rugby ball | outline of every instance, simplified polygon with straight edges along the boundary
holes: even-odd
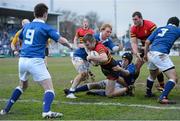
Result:
[[[95,51],[90,51],[89,55],[90,54],[92,56],[99,56],[99,53]],[[99,64],[99,62],[97,61],[92,61],[91,59],[90,63],[94,66],[98,66]]]

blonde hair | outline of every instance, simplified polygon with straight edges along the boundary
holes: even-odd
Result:
[[[23,26],[28,23],[29,23],[31,22],[27,19],[23,19],[22,22],[22,26]]]
[[[112,31],[112,26],[109,24],[103,24],[100,29],[100,31],[102,31],[106,29],[106,28],[110,28]]]

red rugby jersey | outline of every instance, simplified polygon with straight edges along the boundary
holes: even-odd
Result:
[[[94,33],[93,29],[88,28],[87,30],[82,28],[78,28],[76,31],[76,35],[79,39],[79,42],[82,43],[83,42],[82,39],[86,34],[94,34]]]
[[[98,52],[99,54],[104,53],[106,53],[108,57],[108,61],[101,64],[102,65],[104,65],[109,64],[112,58],[112,57],[109,51],[102,43],[98,42],[96,45],[96,48],[95,46],[94,51]]]
[[[156,24],[148,20],[143,20],[143,26],[136,26],[134,24],[131,28],[131,37],[135,37],[141,40],[141,41],[143,44],[148,37],[156,28]]]

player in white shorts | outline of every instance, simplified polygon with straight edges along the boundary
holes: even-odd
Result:
[[[37,82],[43,87],[44,91],[43,108],[42,117],[45,118],[55,118],[60,117],[64,114],[60,113],[51,111],[51,105],[54,99],[55,95],[51,77],[47,69],[44,61],[46,44],[48,39],[49,38],[66,46],[72,49],[69,44],[67,40],[68,39],[63,38],[58,32],[47,24],[44,22],[47,20],[48,14],[48,8],[45,4],[41,3],[40,3],[35,6],[34,10],[34,14],[35,18],[31,23],[25,25],[22,30],[19,36],[20,40],[22,40],[22,46],[19,61],[19,73],[20,83],[18,87],[16,87],[11,96],[5,107],[0,113],[2,115],[4,115],[8,113],[13,105],[19,98],[23,92],[27,89],[28,85],[28,77],[30,74],[33,78],[33,80]]]
[[[168,80],[168,81],[165,86],[164,90],[160,96],[158,100],[159,103],[164,104],[173,104],[176,102],[168,100],[168,96],[170,92],[173,88],[177,82],[177,76],[173,62],[171,60],[168,55],[174,43],[180,36],[180,28],[178,28],[179,24],[179,19],[176,17],[170,17],[168,21],[166,26],[156,29],[148,38],[145,44],[145,54],[144,59],[147,60],[148,58],[148,66],[150,71],[150,75],[147,80],[147,93],[153,93],[151,92],[154,81],[156,79],[158,71],[160,71],[164,73],[167,76]],[[152,46],[149,48],[150,44]],[[149,53],[148,51],[149,49]]]

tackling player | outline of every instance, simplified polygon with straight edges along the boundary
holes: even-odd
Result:
[[[88,77],[89,75],[92,76],[91,78],[93,78],[94,75],[92,73],[89,68],[90,67],[89,62],[88,63],[86,59],[87,55],[87,51],[86,53],[84,46],[83,47],[83,42],[82,38],[85,37],[83,36],[89,33],[90,34],[94,34],[94,32],[90,27],[89,29],[89,24],[87,19],[84,19],[83,22],[83,27],[82,27],[78,29],[77,28],[76,34],[74,38],[74,45],[79,48],[77,49],[73,52],[72,62],[74,66],[78,73],[78,75],[71,81],[72,83],[70,90],[72,92],[70,93],[65,97],[70,98],[76,98],[76,97],[73,93],[76,88],[79,84],[80,82],[85,81]]]

